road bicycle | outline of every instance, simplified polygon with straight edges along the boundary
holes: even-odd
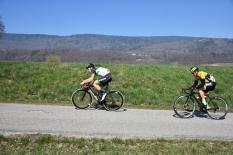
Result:
[[[106,110],[111,111],[115,111],[119,109],[123,106],[124,102],[124,98],[122,94],[118,91],[113,90],[109,90],[109,84],[106,84],[103,88],[106,92],[107,93],[103,101],[100,101],[98,93],[95,90],[92,84],[86,84],[81,87],[81,88],[74,91],[71,97],[72,102],[75,107],[79,109],[85,109],[93,106],[94,104],[94,107],[103,106]],[[93,102],[94,99],[97,102]]]
[[[210,118],[215,119],[224,119],[228,111],[228,107],[227,103],[222,97],[218,96],[212,96],[212,98],[208,92],[206,95],[206,100],[210,108],[207,109],[202,102],[197,92],[193,92],[195,91],[192,89],[182,89],[182,95],[176,97],[173,102],[173,108],[176,115],[182,118],[188,118],[192,117],[197,107],[198,106],[201,112],[202,112],[208,115]]]

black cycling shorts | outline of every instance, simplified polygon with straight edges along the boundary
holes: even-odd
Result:
[[[109,74],[99,79],[98,82],[103,86],[107,84],[112,81],[112,79],[111,74]]]
[[[216,83],[212,82],[211,85],[207,85],[205,90],[203,91],[206,93],[210,91],[213,91],[215,89],[216,85]]]

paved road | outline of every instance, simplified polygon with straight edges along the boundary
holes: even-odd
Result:
[[[128,109],[127,111],[111,112],[103,110],[77,110],[71,106],[60,106],[38,105],[14,104],[8,104],[0,103],[0,134],[6,135],[15,134],[33,134],[37,133],[59,135],[65,136],[86,137],[109,138],[117,137],[120,138],[141,138],[145,139],[160,138],[176,139],[183,138],[192,138],[218,140],[233,140],[233,114],[228,114],[225,120],[213,120],[203,117],[196,117],[189,119],[182,119],[174,117],[174,111],[158,110],[144,110]]]

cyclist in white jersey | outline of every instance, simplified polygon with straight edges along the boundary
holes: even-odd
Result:
[[[100,87],[103,86],[110,82],[111,82],[112,79],[110,70],[106,68],[100,67],[95,67],[95,65],[91,63],[86,66],[86,69],[91,73],[93,74],[87,79],[84,80],[79,84],[83,85],[87,83],[93,82],[93,85],[95,89],[99,92],[99,100],[102,101],[103,101],[106,95],[106,94],[105,90]],[[96,75],[98,78],[99,79],[95,79]]]

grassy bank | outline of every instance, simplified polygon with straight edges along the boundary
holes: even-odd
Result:
[[[83,79],[87,78],[90,74],[85,69],[84,64],[68,63],[46,63],[24,62],[0,62],[0,102],[13,102],[36,103],[41,103],[60,104],[71,105],[70,100],[70,96],[74,90],[80,87],[79,83]],[[113,89],[119,90],[124,94],[126,102],[126,106],[157,108],[170,108],[174,97],[179,94],[182,87],[186,87],[192,84],[193,78],[188,70],[190,66],[180,65],[142,64],[138,65],[116,64],[101,64],[101,66],[107,67],[112,71],[113,79],[110,88]],[[224,97],[231,106],[233,102],[233,66],[201,66],[202,69],[213,74],[218,82],[216,90],[214,94],[217,94]]]
[[[147,140],[131,139],[123,140],[115,138],[113,139],[92,139],[74,138],[70,138],[54,137],[47,135],[27,135],[29,136],[12,137],[8,137],[0,136],[0,154],[180,154],[217,154],[233,154],[233,142],[210,141],[198,140],[165,140],[163,139]]]

